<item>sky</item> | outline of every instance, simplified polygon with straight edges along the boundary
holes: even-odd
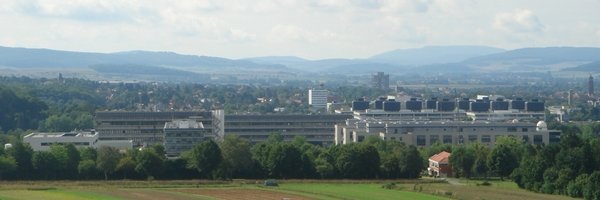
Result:
[[[310,59],[337,58],[365,58],[390,50],[442,45],[483,45],[509,49],[528,47],[563,46],[600,46],[600,0],[501,0],[262,0],[33,0],[3,0],[0,4],[0,46],[39,48],[94,52],[114,52],[134,50],[169,51],[185,54],[238,58],[262,56],[297,56]]]

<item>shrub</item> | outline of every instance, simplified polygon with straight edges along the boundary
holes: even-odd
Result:
[[[392,183],[394,182],[390,183],[387,183],[383,185],[382,184],[382,188],[387,189],[396,189],[397,185],[396,187],[396,183]]]
[[[480,186],[491,186],[492,184],[486,181],[485,181],[481,183],[478,183],[475,185]]]

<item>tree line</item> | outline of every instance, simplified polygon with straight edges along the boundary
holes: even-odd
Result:
[[[49,151],[34,152],[28,145],[21,142],[14,143],[11,148],[0,150],[0,180],[63,180],[128,179],[222,179],[245,178],[254,179],[271,178],[294,179],[407,179],[418,178],[425,174],[429,156],[445,150],[452,153],[449,159],[454,177],[483,178],[495,177],[512,179],[520,187],[531,191],[592,199],[600,198],[600,138],[583,138],[577,134],[567,133],[562,136],[559,144],[530,145],[515,137],[498,137],[493,148],[479,143],[456,145],[437,143],[427,148],[420,148],[395,141],[384,141],[376,137],[370,137],[359,143],[323,147],[310,144],[302,136],[286,143],[279,134],[272,134],[267,141],[253,145],[246,140],[234,135],[228,135],[221,141],[206,140],[198,144],[177,158],[166,158],[163,146],[157,145],[121,152],[114,148],[108,147],[76,149],[72,144],[52,146]]]
[[[166,158],[163,146],[158,145],[121,152],[117,149],[109,147],[91,148],[77,148],[71,144],[51,146],[49,151],[33,151],[27,143],[17,142],[7,149],[0,151],[0,179],[7,180],[63,180],[116,179],[191,179],[274,178],[296,178],[300,179],[337,178],[365,179],[384,178],[418,178],[423,167],[424,160],[416,147],[394,142],[361,143],[337,146],[323,147],[310,144],[301,136],[290,142],[283,141],[281,136],[274,134],[265,142],[254,145],[243,139],[236,136],[229,135],[222,141],[207,140],[182,153],[179,158]]]
[[[486,178],[491,176],[511,179],[521,188],[536,192],[561,195],[567,195],[573,197],[583,197],[587,199],[600,199],[600,137],[585,137],[580,134],[566,132],[561,135],[561,140],[558,144],[538,145],[532,145],[520,142],[516,137],[500,137],[494,147],[490,149],[479,144],[472,144],[464,146],[449,146],[439,145],[435,148],[448,150],[452,153],[449,159],[454,176],[470,178],[474,176]]]

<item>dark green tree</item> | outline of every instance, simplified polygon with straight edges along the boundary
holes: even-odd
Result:
[[[583,195],[584,199],[592,199],[596,200],[600,199],[600,171],[596,171],[591,174],[587,180],[587,184],[583,187]]]
[[[67,173],[71,173],[67,171],[67,163],[69,162],[69,158],[67,154],[67,149],[62,145],[52,145],[49,152],[50,152],[56,160],[57,164],[55,168],[56,172],[56,177],[60,179],[64,179],[67,178]]]
[[[267,160],[266,167],[272,177],[293,178],[300,178],[302,169],[302,161],[301,154],[300,150],[296,147],[290,144],[286,143],[277,143],[270,149]]]
[[[16,177],[21,179],[25,179],[32,178],[33,165],[32,162],[33,151],[29,145],[20,141],[16,141],[18,142],[14,143],[12,148],[8,149],[6,153],[15,159],[17,164]]]
[[[363,177],[360,158],[358,148],[358,144],[348,144],[341,147],[335,158],[335,165],[339,172],[342,178],[361,178]]]
[[[95,161],[97,158],[97,151],[95,148],[89,147],[86,147],[79,149],[80,156],[80,160],[91,160]]]
[[[496,145],[491,152],[487,161],[488,168],[497,174],[503,181],[503,178],[509,176],[513,171],[513,170],[519,166],[519,161],[517,157],[510,147],[505,145]]]
[[[330,178],[334,177],[336,173],[336,169],[334,165],[334,160],[335,160],[329,151],[332,149],[329,149],[325,151],[319,154],[319,155],[315,160],[315,169],[321,178]]]
[[[32,162],[33,166],[37,173],[44,177],[45,179],[49,179],[54,177],[55,176],[60,164],[58,160],[56,158],[51,152],[43,151],[38,151],[33,154],[31,163]]]
[[[399,164],[402,175],[403,178],[407,178],[411,179],[418,178],[420,177],[420,173],[422,172],[425,165],[424,164],[423,158],[421,157],[420,153],[415,146],[411,145],[401,151],[399,159]]]
[[[540,189],[541,192],[549,194],[554,194],[554,193],[558,194],[559,193],[555,191],[559,188],[557,188],[556,181],[558,178],[558,171],[557,169],[552,167],[545,170],[543,177],[544,181],[542,186]]]
[[[487,160],[489,153],[489,148],[486,146],[480,143],[472,143],[467,146],[475,153],[475,159],[473,165],[471,169],[472,175],[477,176],[485,176],[487,179],[488,172],[489,170],[487,166]]]
[[[136,165],[135,161],[131,156],[127,155],[126,155],[122,157],[121,158],[116,167],[116,171],[121,172],[123,175],[123,179],[127,179],[127,174],[130,174],[136,171],[135,170]]]
[[[466,146],[455,146],[453,148],[451,156],[449,158],[449,163],[452,167],[454,174],[454,175],[458,177],[463,176],[467,178],[470,178],[471,174],[471,170],[475,162],[476,158],[475,152],[470,148],[464,147]]]
[[[27,94],[17,93],[11,89],[0,86],[0,126],[3,132],[8,132],[9,130],[20,129],[37,129],[39,122],[47,116],[45,112],[48,108],[46,104],[35,98]]]
[[[584,190],[587,186],[589,183],[589,175],[587,174],[582,174],[578,176],[577,176],[575,180],[571,180],[567,186],[567,194],[571,197],[580,198],[584,196]]]
[[[223,158],[220,168],[224,177],[226,178],[239,177],[251,177],[252,171],[251,171],[254,165],[253,163],[250,145],[247,140],[241,138],[235,135],[226,135],[224,139],[220,144],[220,147]]]
[[[74,178],[76,177],[79,163],[81,160],[80,153],[76,147],[72,144],[70,143],[65,145],[67,158],[68,158],[66,166],[66,170],[69,172],[66,172],[69,178]]]
[[[4,155],[0,155],[0,180],[2,180],[3,175],[6,174],[16,171],[17,165],[15,159],[9,156]]]
[[[118,163],[120,156],[119,150],[113,147],[103,146],[102,146],[97,150],[97,154],[96,165],[99,170],[103,172],[105,180],[108,180],[108,176],[114,172]]]
[[[77,170],[79,173],[80,177],[83,177],[84,179],[88,179],[91,177],[95,176],[97,173],[96,166],[96,162],[93,160],[85,159],[87,160],[81,160],[79,164],[78,165]]]
[[[136,154],[136,159],[135,159],[137,164],[135,168],[135,171],[146,176],[147,178],[152,179],[158,176],[163,172],[164,168],[164,161],[161,156],[157,153],[151,148],[145,148]]]
[[[379,169],[381,162],[380,156],[379,153],[376,148],[372,145],[365,144],[361,144],[358,149],[359,153],[359,157],[358,158],[362,167],[364,171],[363,172],[365,178],[376,178],[379,173]]]
[[[53,115],[49,116],[45,121],[44,119],[44,123],[41,129],[45,131],[56,132],[65,132],[74,130],[76,127],[76,125],[72,118],[66,115],[62,114],[63,115]]]
[[[195,146],[190,151],[185,154],[186,159],[188,168],[197,170],[201,174],[206,177],[212,177],[213,173],[217,168],[220,164],[222,160],[221,150],[217,144],[212,140],[206,140]]]

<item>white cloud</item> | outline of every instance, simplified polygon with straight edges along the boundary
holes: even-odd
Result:
[[[162,26],[166,27],[166,29],[173,32],[178,35],[186,37],[199,38],[202,40],[206,40],[226,42],[239,41],[245,41],[252,40],[256,37],[254,34],[248,33],[240,29],[228,27],[226,22],[216,17],[208,16],[201,16],[190,13],[181,13],[174,10],[168,10],[161,13],[162,21]]]
[[[267,40],[271,42],[279,43],[290,42],[307,42],[312,43],[319,42],[323,42],[326,40],[331,40],[336,38],[338,34],[326,30],[318,32],[312,32],[295,25],[288,24],[284,25],[277,25],[272,28],[267,36]]]
[[[393,13],[412,12],[423,13],[429,11],[430,5],[431,7],[434,2],[434,0],[384,0],[381,5],[380,9],[382,12]]]
[[[544,31],[544,26],[535,14],[531,10],[525,9],[517,9],[512,12],[508,12],[498,13],[495,18],[494,23],[494,28],[511,32],[518,33],[540,33]]]
[[[174,51],[191,54],[202,53],[208,55],[231,57],[243,57],[291,53],[309,58],[348,57],[367,57],[373,54],[397,48],[409,48],[430,45],[474,44],[498,46],[504,48],[516,48],[528,46],[576,45],[581,46],[600,46],[599,34],[600,2],[590,0],[573,3],[557,0],[535,1],[507,0],[501,2],[468,0],[256,0],[252,1],[238,0],[77,0],[4,0],[0,6],[0,45],[108,52],[136,49]],[[536,8],[530,10],[517,8]]]
[[[18,3],[18,8],[25,14],[32,16],[64,18],[85,21],[111,21],[130,20],[129,14],[136,10],[137,8],[131,4],[123,3],[114,3],[113,1],[101,0],[82,0],[60,1],[30,0],[26,0]]]

